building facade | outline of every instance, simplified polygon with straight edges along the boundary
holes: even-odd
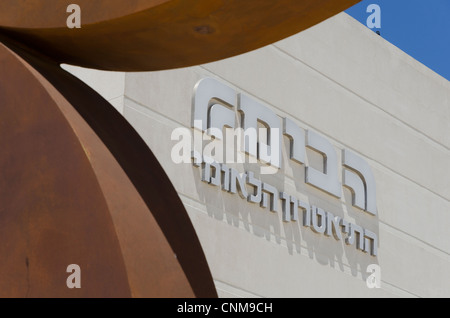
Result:
[[[69,66],[64,67],[99,92],[131,123],[155,154],[175,187],[188,212],[206,256],[219,296],[224,297],[449,297],[450,293],[450,179],[450,83],[343,12],[309,29],[261,49],[217,62],[186,68],[155,72],[122,73],[97,71]],[[207,144],[227,139],[202,140],[206,134],[193,122],[203,116],[205,128],[227,126],[244,129],[253,122],[254,128],[277,128],[267,135],[256,135],[253,161],[237,143],[223,145],[225,154],[235,151],[234,161],[209,161],[209,157],[218,155]],[[270,160],[262,160],[264,145],[271,145]],[[274,155],[276,140],[280,140],[279,155]],[[210,151],[199,158],[194,151]],[[188,134],[189,142],[184,144],[182,134]],[[196,133],[200,135],[200,145],[194,141]],[[192,145],[192,149],[182,148],[186,144]],[[195,116],[201,107],[203,115]]]

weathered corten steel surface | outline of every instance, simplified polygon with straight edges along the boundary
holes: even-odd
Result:
[[[0,132],[2,143],[2,154],[0,158],[0,201],[2,205],[0,216],[0,251],[2,258],[0,265],[0,296],[25,297],[85,295],[116,296],[125,296],[130,294],[124,263],[115,231],[107,206],[88,159],[76,136],[55,102],[39,81],[21,61],[2,45],[0,49],[0,94],[1,98],[0,117]],[[69,290],[66,285],[66,267],[73,263],[81,265],[84,285],[81,289]]]
[[[69,14],[65,13],[67,5],[74,1],[68,0],[52,0],[52,5],[48,6],[48,0],[2,0],[0,4],[0,27],[22,42],[34,47],[59,62],[100,69],[122,71],[150,71],[190,66],[214,61],[250,51],[259,48],[297,33],[346,9],[361,0],[186,0],[79,0],[75,2],[81,6],[81,29],[69,29],[66,25],[66,19]]]
[[[35,69],[1,45],[0,50],[0,84],[1,108],[0,134],[2,138],[0,197],[2,208],[0,215],[0,252],[4,260],[0,264],[0,297],[212,297],[216,294],[210,273],[198,239],[182,204],[169,180],[150,150],[121,115],[96,93],[53,63],[26,56]],[[65,268],[72,263],[80,265],[82,272],[82,289],[67,289]],[[41,74],[49,77],[49,82]]]
[[[0,4],[0,43],[0,83],[0,139],[3,145],[0,160],[0,256],[0,297],[217,297],[214,283],[199,241],[184,207],[173,186],[149,148],[129,124],[108,102],[86,85],[60,68],[60,63],[120,71],[147,71],[189,66],[221,59],[252,50],[294,34],[337,13],[359,1],[353,0],[127,0],[76,0],[82,9],[82,29],[66,28],[68,0],[26,0],[2,0]],[[66,285],[68,264],[78,264],[81,268],[81,289],[69,289]]]

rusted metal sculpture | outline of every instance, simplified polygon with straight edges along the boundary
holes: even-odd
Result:
[[[217,60],[255,49],[298,32],[335,14],[358,2],[354,0],[232,0],[228,1],[212,0],[77,0],[82,10],[82,29],[66,28],[66,7],[74,1],[55,0],[50,4],[45,0],[5,0],[0,3],[0,74],[0,135],[2,154],[0,158],[0,287],[0,297],[213,297],[217,296],[207,263],[194,229],[174,188],[149,148],[122,116],[105,100],[83,83],[58,67],[64,63],[115,71],[146,71],[188,66]],[[82,287],[70,290],[66,285],[66,267],[74,262],[82,268]]]

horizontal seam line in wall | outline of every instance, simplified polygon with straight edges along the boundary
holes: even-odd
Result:
[[[215,285],[216,291],[220,291],[230,294],[236,298],[247,298],[247,297],[240,295],[237,294],[228,290],[226,290],[222,288],[221,288],[216,285],[216,287]],[[219,297],[220,299],[220,296]]]
[[[404,289],[382,279],[381,281],[389,285],[394,288],[398,289],[402,291],[417,297],[421,297],[411,292],[404,290]],[[361,277],[355,276],[352,274],[345,271],[340,270],[340,272],[348,275],[353,277],[357,279],[363,278]],[[253,233],[241,227],[237,227],[233,225],[230,226],[233,226],[239,230],[246,230],[244,231],[253,235]],[[341,265],[346,268],[351,270],[351,265],[342,263]],[[205,213],[198,208],[194,206],[190,206],[193,208],[200,211],[200,213],[205,214]],[[264,230],[264,229],[257,225],[253,224],[250,224],[254,227]],[[281,241],[286,241],[288,240],[280,235],[279,237]],[[301,248],[307,250],[307,248],[304,244],[300,243]],[[198,201],[189,197],[185,195],[180,195],[192,200],[198,202]],[[309,256],[297,252],[296,254],[309,257]],[[288,247],[282,244],[276,244],[282,246],[283,248],[287,248]],[[327,256],[322,253],[318,253],[320,255]],[[356,271],[362,275],[362,271]],[[275,234],[269,231],[272,235],[276,236]],[[337,271],[339,271],[335,268],[331,267],[329,267],[334,269]],[[218,220],[216,221],[225,222],[222,220]],[[241,217],[238,221],[242,221]],[[231,286],[235,287],[234,285],[228,284]],[[270,241],[268,241],[272,244],[274,243]],[[298,244],[292,241],[290,241],[296,244]],[[231,225],[226,222],[228,225]],[[209,216],[208,214],[205,215]],[[185,202],[182,203],[185,204]]]
[[[121,94],[114,97],[106,99],[108,100],[106,101],[109,101],[122,97],[124,98],[126,96],[123,94]]]
[[[417,129],[408,123],[402,120],[393,114],[382,108],[359,94],[351,89],[341,84],[332,78],[323,73],[305,62],[297,58],[291,54],[285,51],[276,45],[274,44],[272,47],[291,58],[300,63],[304,65],[337,85],[358,97],[367,103],[371,105],[409,128],[419,134],[433,142],[437,146],[443,148],[448,151],[450,151],[450,147],[447,146],[436,140],[424,132]]]
[[[421,188],[438,196],[448,202],[450,201],[450,200],[443,195],[436,192],[422,185],[417,181],[413,180],[410,178],[394,170],[383,163],[366,155],[363,156],[370,159],[374,162],[388,170],[396,175],[400,176],[409,181],[415,184]],[[350,149],[355,150],[353,147],[349,147],[344,143],[340,142],[334,137],[311,125],[304,122],[294,117],[298,120],[304,124],[314,129],[314,130],[342,145],[344,145]],[[223,81],[233,84],[220,75],[213,72],[201,65],[199,67],[203,68],[205,71],[218,77]],[[278,107],[273,105],[264,99],[258,98],[260,100],[276,109],[280,110],[284,113],[288,113],[287,112]],[[252,93],[234,84],[232,85],[240,88],[240,90],[252,96],[254,96]],[[360,151],[355,151],[358,153]]]
[[[128,107],[131,108],[136,111],[151,118],[149,114],[147,114],[141,110],[135,108],[129,105],[126,105],[125,100],[127,99],[148,111],[166,119],[167,121],[172,122],[184,128],[190,129],[190,127],[187,127],[183,124],[171,118],[170,118],[163,114],[153,109],[151,109],[147,107],[143,104],[133,99],[126,95],[124,95],[124,107]]]
[[[428,252],[432,253],[437,256],[443,259],[446,257],[450,257],[450,253],[443,250],[428,243],[417,237],[407,233],[395,227],[390,225],[383,221],[379,220],[379,222],[388,227],[394,230],[398,231],[407,236],[413,240],[417,240],[428,247]],[[252,226],[256,227],[264,231],[268,231],[271,235],[278,236],[281,240],[288,241],[292,243],[297,244],[295,241],[289,240],[285,237],[278,235],[271,231],[267,230],[256,224],[247,221],[238,216],[237,220],[243,223],[247,223]],[[205,205],[202,201],[182,193],[178,192],[179,196],[184,197],[197,203],[201,205]],[[307,246],[301,243],[299,245],[307,250]],[[445,256],[439,255],[439,253],[445,254]],[[195,205],[191,207],[196,208]],[[226,213],[226,211],[223,212]],[[438,251],[438,253],[435,252]],[[280,221],[281,223],[281,218]]]
[[[253,295],[257,297],[264,298],[264,296],[251,292],[241,287],[236,286],[227,282],[225,282],[219,279],[213,278],[213,280],[221,283],[225,285],[227,285],[233,288],[244,291],[246,293]],[[232,293],[238,296],[242,296],[243,297],[242,295],[238,295],[234,293]],[[229,291],[224,290],[227,292]]]
[[[386,281],[382,279],[381,278],[381,282],[384,284],[386,284],[392,287],[392,288],[401,290],[403,292],[418,298],[422,298],[422,297],[412,292],[406,290],[398,286],[394,285],[393,284]]]
[[[401,177],[421,188],[426,191],[431,193],[439,197],[445,201],[450,203],[450,199],[449,199],[443,195],[434,191],[434,190],[428,188],[416,181],[396,171],[382,163],[366,155],[365,156],[377,164],[381,166],[392,173]],[[358,153],[358,151],[352,147],[346,147]]]
[[[377,39],[384,41],[382,42],[394,48],[394,50],[389,51],[396,56],[400,56],[404,58],[404,62],[405,62],[410,66],[419,68],[417,71],[423,75],[435,77],[431,79],[435,81],[440,85],[449,85],[450,83],[448,80],[441,75],[437,73],[410,55],[406,53],[393,44],[382,37],[380,37]],[[349,14],[344,11],[346,18],[352,21],[356,21],[357,23],[362,24],[358,20],[354,18]],[[363,30],[366,28],[370,33],[374,31],[368,28],[367,28],[363,25]],[[430,74],[424,74],[424,70],[428,72],[431,70],[433,72]],[[348,20],[344,23],[348,24]]]
[[[423,244],[427,246],[431,249],[438,251],[446,256],[450,257],[450,252],[448,252],[438,247],[434,246],[427,242],[415,236],[413,236],[402,230],[385,222],[380,220],[379,223],[383,224],[383,225],[388,227],[405,235],[413,239],[418,241]],[[432,253],[441,258],[443,258],[444,257],[436,253]]]

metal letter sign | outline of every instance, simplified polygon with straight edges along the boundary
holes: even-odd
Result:
[[[265,164],[270,164],[277,172],[281,162],[281,139],[280,130],[289,140],[289,158],[297,164],[304,165],[305,173],[304,182],[338,198],[342,197],[342,186],[348,188],[352,195],[352,205],[373,215],[377,215],[376,204],[375,180],[368,164],[363,158],[346,149],[342,149],[342,163],[339,162],[337,152],[329,140],[311,129],[305,130],[299,126],[290,118],[280,118],[269,107],[213,78],[204,78],[197,83],[194,88],[192,119],[192,127],[202,133],[222,139],[224,126],[226,129],[243,130],[244,142],[241,151]],[[303,215],[303,226],[308,227],[316,233],[331,236],[338,240],[342,239],[342,233],[346,234],[345,241],[346,245],[355,245],[358,250],[377,256],[378,239],[376,234],[358,225],[351,223],[316,206],[312,206],[283,191],[279,192],[275,187],[255,177],[254,172],[248,171],[241,174],[235,169],[227,167],[222,159],[216,160],[202,153],[203,149],[197,149],[193,151],[194,166],[202,166],[202,180],[212,185],[221,187],[225,191],[237,194],[251,203],[259,203],[263,209],[270,203],[270,211],[277,212],[278,200],[282,200],[282,222],[297,222],[299,218],[299,208]],[[316,169],[306,164],[306,147],[322,155],[322,169]],[[257,129],[258,121],[265,126],[265,130]],[[342,168],[342,185],[339,176],[339,168]],[[226,145],[227,150],[233,150],[231,146]],[[236,120],[238,113],[241,120]],[[228,130],[226,136],[230,135]]]
[[[280,118],[268,107],[247,96],[212,78],[204,78],[197,83],[194,89],[192,127],[209,134],[214,130],[217,138],[221,138],[223,127],[237,128],[235,118],[235,108],[241,114],[244,132],[249,138],[245,138],[243,150],[247,153],[276,168],[280,168],[281,156],[281,135],[273,132],[282,130],[290,141],[290,159],[299,164],[305,164],[305,146],[322,155],[323,159],[323,171],[305,165],[305,182],[338,198],[341,198],[341,183],[338,175],[339,165],[337,153],[334,147],[326,138],[312,130],[303,130],[291,118]],[[352,193],[352,205],[371,214],[376,215],[376,204],[375,181],[371,170],[365,159],[346,149],[342,149],[342,163],[343,171],[342,182]],[[267,128],[269,144],[259,142],[257,136],[257,121],[262,121]],[[249,129],[251,133],[246,134]]]

